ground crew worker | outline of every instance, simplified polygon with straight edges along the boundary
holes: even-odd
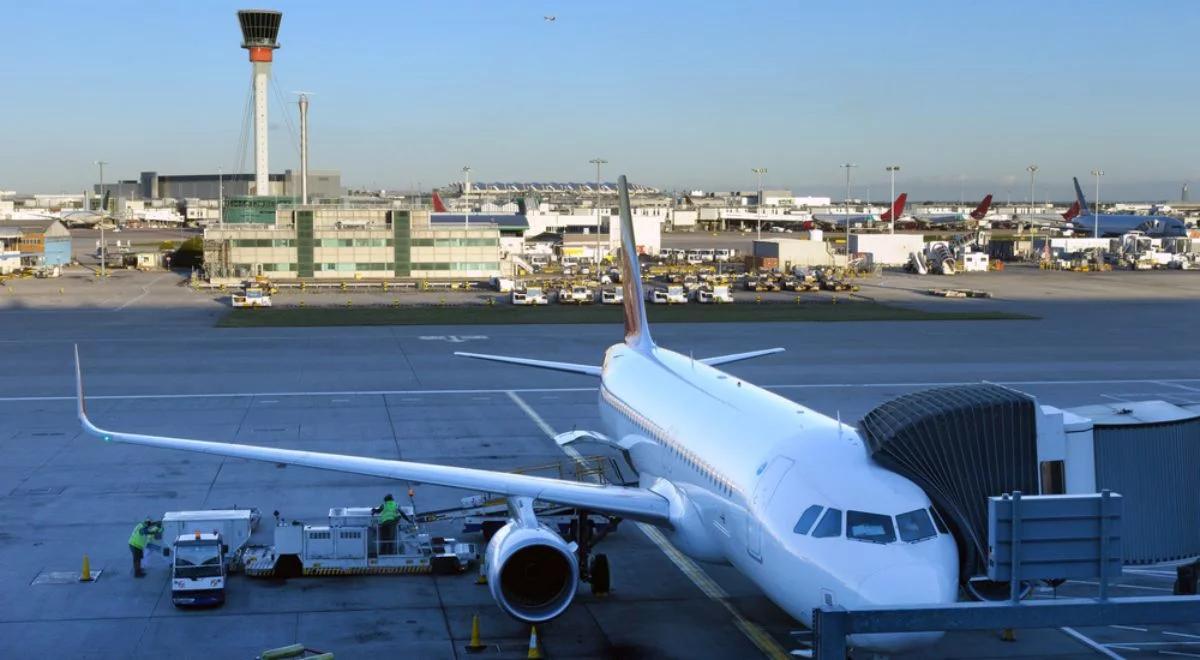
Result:
[[[393,497],[390,493],[385,496],[382,504],[378,507],[373,508],[371,512],[379,515],[380,546],[380,554],[395,554],[395,539],[397,524],[400,513]]]
[[[147,517],[144,521],[138,524],[133,531],[129,539],[129,546],[131,551],[133,564],[133,576],[142,578],[145,574],[141,565],[145,548],[151,538],[162,534],[162,529],[160,524]]]

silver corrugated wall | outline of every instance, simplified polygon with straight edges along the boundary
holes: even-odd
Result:
[[[1125,496],[1122,524],[1125,563],[1141,564],[1178,559],[1200,555],[1200,418],[1154,425],[1094,426],[1096,482],[1098,489],[1109,489]]]

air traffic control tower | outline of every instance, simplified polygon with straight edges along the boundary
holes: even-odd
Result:
[[[274,50],[279,48],[277,39],[282,17],[282,12],[270,10],[239,10],[237,14],[243,37],[242,47],[248,50],[253,69],[255,180],[255,196],[270,196],[268,142],[268,82]]]

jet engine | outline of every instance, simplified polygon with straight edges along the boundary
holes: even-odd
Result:
[[[487,546],[485,559],[488,583],[493,597],[502,609],[518,620],[529,623],[540,623],[554,618],[566,610],[574,598],[579,580],[579,568],[573,545],[566,543],[558,534],[541,524],[513,520],[496,532]]]

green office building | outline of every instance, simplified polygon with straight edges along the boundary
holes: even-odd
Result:
[[[249,198],[264,201],[261,205],[246,204],[238,222],[227,221],[205,231],[205,264],[210,280],[240,280],[261,274],[277,279],[351,280],[412,278],[425,279],[484,279],[501,274],[500,228],[491,222],[433,223],[429,210],[374,206],[352,207],[324,204],[300,206],[282,202],[274,198]],[[263,222],[269,201],[275,200],[273,221]]]

